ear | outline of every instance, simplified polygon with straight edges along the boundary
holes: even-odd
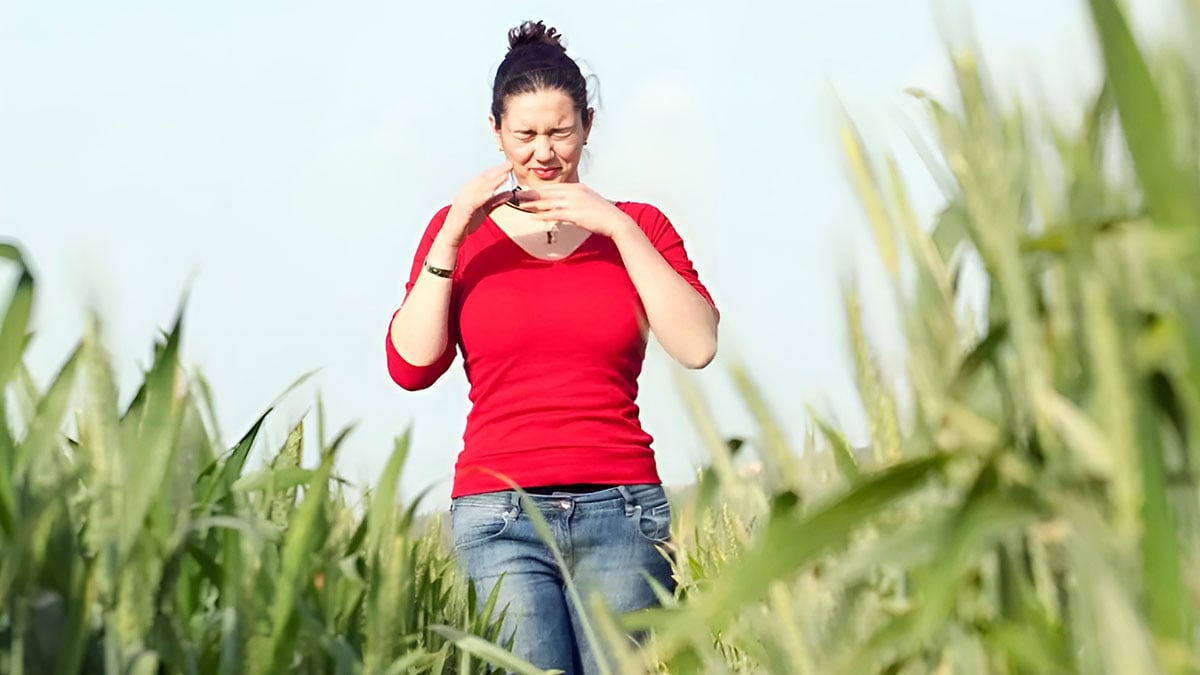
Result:
[[[501,134],[494,116],[490,115],[488,117],[488,127],[494,137],[498,150],[504,150],[501,142]]]
[[[588,108],[586,111],[584,121],[584,132],[585,142],[590,134],[593,124],[595,113],[594,108]]]

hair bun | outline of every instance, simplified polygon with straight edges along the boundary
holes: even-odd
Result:
[[[543,21],[525,21],[519,26],[510,30],[508,34],[510,52],[522,48],[539,46],[543,45],[553,47],[565,53],[566,48],[562,43],[562,35],[553,27],[548,28]]]

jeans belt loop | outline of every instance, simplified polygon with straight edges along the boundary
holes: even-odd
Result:
[[[637,501],[626,485],[618,485],[616,488],[623,498],[625,505],[625,512],[627,516],[632,515],[637,505]]]

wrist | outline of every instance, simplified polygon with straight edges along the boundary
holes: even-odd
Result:
[[[425,261],[431,265],[439,268],[448,269],[453,269],[456,264],[458,255],[459,244],[452,241],[449,237],[439,233],[427,253]]]
[[[463,216],[457,207],[451,207],[441,227],[435,236],[435,242],[440,242],[446,246],[456,249],[462,244],[467,235],[469,217]]]
[[[642,234],[641,229],[633,219],[626,214],[622,213],[620,217],[615,221],[611,230],[610,238],[619,245]]]
[[[455,250],[460,247],[466,237],[468,220],[460,216],[458,212],[452,208],[448,213],[441,227],[434,237],[435,244]]]
[[[445,279],[452,279],[454,274],[454,267],[442,267],[431,263],[428,256],[423,263],[423,267],[425,272],[434,276]]]

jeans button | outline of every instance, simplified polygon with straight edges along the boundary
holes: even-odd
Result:
[[[570,509],[571,505],[570,501],[565,500],[560,503],[560,507],[565,510],[566,510]]]

